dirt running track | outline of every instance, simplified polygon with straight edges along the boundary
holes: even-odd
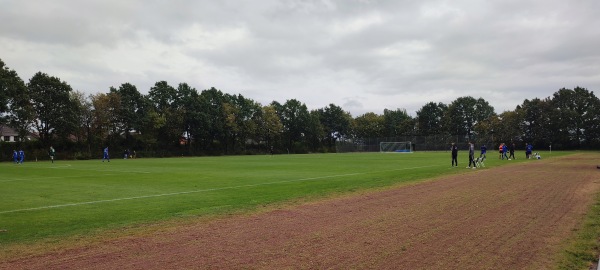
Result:
[[[235,216],[167,229],[144,237],[121,237],[86,246],[0,262],[0,269],[545,269],[552,268],[565,240],[581,222],[583,216],[594,200],[594,195],[600,191],[600,170],[596,169],[599,155],[579,154],[560,159],[532,160],[522,164],[473,171],[461,168],[465,173],[414,185],[332,199],[255,214]]]

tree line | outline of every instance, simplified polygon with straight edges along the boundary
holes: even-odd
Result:
[[[467,96],[458,98],[449,104],[430,102],[421,107],[412,118],[405,109],[384,109],[383,115],[371,112],[355,117],[335,104],[310,111],[305,104],[295,99],[263,105],[247,97],[225,93],[215,88],[199,91],[184,82],[174,86],[160,80],[144,95],[132,84],[124,83],[117,87],[109,87],[108,92],[87,95],[79,91],[74,91],[68,83],[42,72],[37,73],[26,83],[0,59],[0,125],[7,125],[18,131],[20,139],[33,132],[40,138],[34,142],[18,141],[19,146],[34,149],[46,149],[52,145],[67,158],[94,158],[99,156],[103,147],[108,146],[115,151],[130,149],[143,156],[216,155],[274,153],[335,152],[335,142],[366,138],[451,134],[466,140],[473,137],[491,134],[496,142],[529,142],[539,147],[552,146],[556,149],[600,149],[600,101],[593,92],[581,87],[573,89],[562,88],[546,99],[527,99],[513,110],[497,114],[492,106],[484,99]]]

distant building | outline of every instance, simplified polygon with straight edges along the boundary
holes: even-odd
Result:
[[[18,132],[12,128],[8,126],[2,125],[0,125],[0,141],[7,142],[15,142],[19,141]],[[31,140],[33,136],[30,132],[26,137],[27,140]]]

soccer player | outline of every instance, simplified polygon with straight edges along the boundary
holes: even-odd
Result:
[[[526,158],[529,159],[530,159],[532,153],[532,149],[533,149],[532,145],[528,143],[526,143]]]
[[[454,144],[456,143],[452,143],[451,149],[452,163],[452,167],[458,167],[457,158],[458,147]]]
[[[19,163],[22,164],[23,164],[23,163],[25,156],[24,152],[23,150],[19,150],[18,155],[19,159]]]
[[[103,157],[102,162],[104,162],[104,160],[108,160],[106,161],[110,162],[108,148],[107,146],[105,149],[104,147],[103,153]]]
[[[486,158],[486,155],[487,149],[486,145],[482,145],[480,149],[481,149],[480,157],[481,159],[481,157]]]
[[[512,159],[516,159],[514,154],[515,150],[515,145],[513,142],[512,144],[509,148],[509,152],[510,154],[508,158],[510,161],[511,159],[512,156]]]
[[[51,146],[49,151],[49,155],[52,162],[53,164],[54,162],[54,158],[56,153],[54,148]]]
[[[502,142],[499,146],[499,159],[503,158],[502,157],[503,149],[503,144]]]
[[[467,168],[477,169],[476,168],[476,164],[474,158],[474,150],[475,148],[473,143],[471,142],[469,142],[469,166]],[[471,164],[473,165],[471,168]]]
[[[19,164],[19,156],[17,151],[15,149],[13,152],[13,159],[15,164]]]
[[[505,156],[508,161],[508,156],[507,154],[508,150],[508,146],[504,143],[502,145],[502,160],[504,160]]]

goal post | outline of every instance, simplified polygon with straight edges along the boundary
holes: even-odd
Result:
[[[413,144],[409,141],[405,142],[380,142],[380,152],[385,153],[413,153]]]

